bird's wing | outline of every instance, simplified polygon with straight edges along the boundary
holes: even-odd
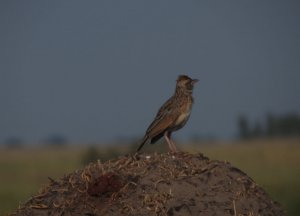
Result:
[[[158,134],[163,132],[164,131],[173,124],[175,120],[177,115],[176,110],[175,111],[173,106],[172,108],[172,105],[173,101],[171,97],[169,100],[165,102],[161,108],[159,110],[154,120],[150,125],[147,130],[146,133],[150,138],[155,136]]]

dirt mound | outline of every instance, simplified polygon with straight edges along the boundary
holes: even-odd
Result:
[[[268,215],[284,215],[284,212],[278,203],[272,201],[265,191],[243,172],[227,163],[216,161],[212,161],[200,154],[195,155],[184,153],[175,155],[167,154],[160,154],[125,156],[115,160],[102,163],[98,161],[87,166],[82,170],[76,171],[56,181],[50,178],[50,183],[16,211],[13,215],[133,215],[223,215],[245,215],[249,216]]]

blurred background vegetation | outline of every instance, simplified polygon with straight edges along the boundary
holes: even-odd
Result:
[[[265,122],[259,122],[250,123],[245,116],[241,115],[237,121],[238,137],[234,140],[201,139],[201,137],[193,136],[188,142],[184,142],[177,141],[178,145],[182,150],[192,153],[196,153],[200,152],[211,159],[230,162],[233,166],[237,167],[245,172],[267,191],[272,198],[282,204],[290,216],[299,215],[300,210],[300,121],[297,115],[291,114],[280,116],[276,116],[269,114],[266,118]],[[67,142],[67,138],[60,135],[52,135],[44,139],[43,143],[35,145],[26,145],[24,141],[16,137],[9,138],[0,148],[0,168],[1,172],[0,185],[0,215],[6,214],[16,209],[20,203],[26,202],[31,196],[37,193],[39,189],[48,183],[48,177],[54,178],[59,178],[77,169],[80,169],[89,163],[98,160],[105,161],[116,158],[122,155],[134,153],[139,141],[127,139],[113,143],[72,144]],[[142,152],[168,152],[167,146],[162,139],[155,145],[146,145]]]

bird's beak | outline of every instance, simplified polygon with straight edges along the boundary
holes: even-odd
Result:
[[[193,79],[192,82],[193,85],[199,81],[198,79]]]

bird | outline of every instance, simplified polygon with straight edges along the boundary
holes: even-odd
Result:
[[[198,82],[198,79],[193,79],[186,75],[179,75],[177,79],[176,85],[175,92],[160,108],[157,113],[155,118],[152,122],[147,129],[143,138],[137,150],[138,153],[149,139],[151,144],[153,144],[163,137],[164,137],[168,145],[169,149],[172,153],[178,152],[175,143],[172,141],[171,136],[172,132],[176,131],[182,128],[187,122],[190,116],[191,111],[194,99],[192,95],[195,82]]]

